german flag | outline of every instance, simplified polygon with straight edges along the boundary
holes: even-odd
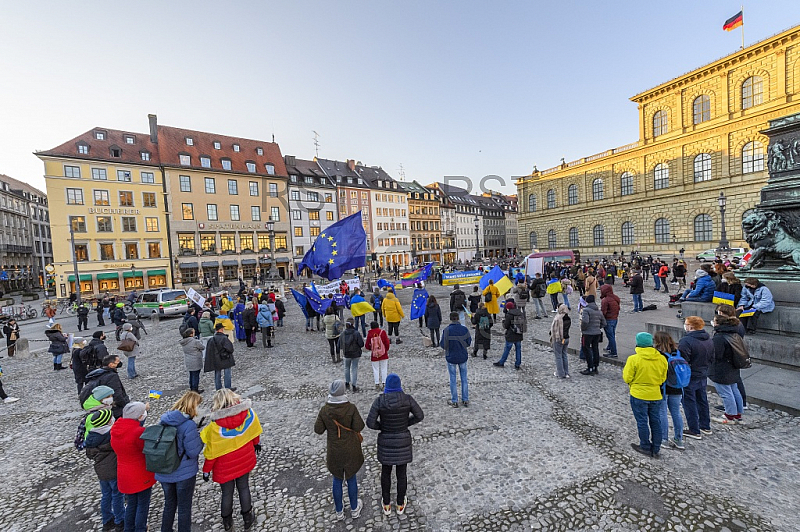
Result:
[[[727,31],[731,31],[736,28],[743,25],[743,12],[741,11],[735,15],[727,20],[726,21],[723,26],[723,30]]]

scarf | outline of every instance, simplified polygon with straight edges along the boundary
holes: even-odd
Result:
[[[349,402],[349,400],[346,394],[337,396],[333,396],[329,394],[326,402],[330,404],[340,404]]]

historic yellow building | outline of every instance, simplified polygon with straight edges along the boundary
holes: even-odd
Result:
[[[102,128],[95,128],[51,150],[35,153],[44,163],[50,216],[57,295],[63,297],[74,291],[73,247],[70,240],[74,237],[74,251],[78,264],[80,288],[83,296],[108,292],[117,293],[134,289],[169,287],[172,281],[164,189],[157,148],[146,134],[126,132]]]
[[[668,255],[683,247],[690,253],[717,247],[721,237],[721,217],[717,199],[722,191],[727,199],[725,221],[731,247],[746,247],[740,225],[745,212],[759,202],[759,191],[767,181],[766,158],[767,138],[760,133],[772,119],[800,112],[800,27],[796,27],[631,97],[639,109],[639,141],[534,173],[517,181],[519,201],[519,246],[527,254],[533,249],[579,249],[584,256],[603,256],[618,251]]]

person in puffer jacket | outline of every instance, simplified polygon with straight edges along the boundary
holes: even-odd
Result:
[[[67,368],[62,366],[62,359],[63,355],[70,352],[68,344],[67,337],[63,334],[61,324],[57,323],[52,326],[52,328],[45,331],[45,334],[50,343],[48,351],[53,357],[54,371],[62,370]]]
[[[204,391],[199,389],[200,372],[203,368],[205,346],[203,342],[195,337],[195,331],[190,328],[184,332],[184,336],[179,343],[183,350],[185,367],[189,374],[189,386],[191,391],[201,393]]]
[[[227,388],[216,390],[213,399],[213,404],[210,424],[201,431],[201,440],[205,443],[203,473],[203,480],[207,482],[213,472],[213,481],[219,483],[222,489],[221,508],[223,526],[226,531],[233,527],[233,498],[234,488],[238,491],[241,513],[243,517],[245,530],[249,530],[255,521],[249,484],[249,474],[256,465],[257,455],[261,450],[260,439],[262,427],[249,399],[242,400],[238,394]]]
[[[661,388],[667,377],[668,366],[667,359],[654,347],[652,334],[641,332],[636,335],[636,353],[628,357],[622,375],[624,381],[630,386],[630,404],[637,426],[639,438],[639,444],[631,443],[631,447],[638,452],[653,457],[658,457],[663,437],[660,416],[660,409],[662,398]]]
[[[152,487],[155,483],[154,474],[146,470],[146,459],[143,453],[144,441],[140,437],[144,431],[143,424],[147,416],[148,406],[140,402],[129,402],[123,410],[122,418],[115,421],[111,429],[111,445],[117,456],[117,468],[118,488],[120,492],[127,495],[127,504],[125,512],[126,531],[135,532],[146,532],[152,491]]]
[[[585,296],[586,306],[583,310],[581,316],[582,347],[585,353],[587,362],[587,369],[580,372],[583,375],[597,375],[599,363],[599,341],[603,330],[607,326],[605,318],[595,302],[595,297],[590,295]]]
[[[197,416],[197,408],[202,401],[202,397],[195,391],[188,391],[173,405],[172,409],[163,414],[160,419],[160,425],[176,427],[177,433],[177,451],[181,460],[177,469],[171,473],[167,474],[155,473],[155,479],[161,483],[165,500],[161,527],[162,531],[172,530],[176,512],[178,516],[178,532],[191,532],[192,528],[191,512],[193,497],[198,469],[198,458],[203,449],[203,443],[200,438],[197,424],[192,419]]]
[[[612,285],[608,284],[604,284],[600,289],[601,295],[601,311],[606,321],[605,331],[608,342],[606,350],[606,356],[613,358],[618,358],[615,335],[620,309],[620,298],[614,294]]]
[[[257,325],[261,329],[262,337],[262,346],[268,348],[273,348],[272,341],[274,337],[276,314],[275,304],[270,302],[271,303],[263,303],[258,306],[258,312],[256,316]]]
[[[713,280],[706,271],[702,269],[698,269],[695,273],[695,278],[696,278],[694,290],[688,289],[684,291],[683,295],[679,298],[679,302],[687,301],[706,302],[712,302],[716,285]]]
[[[86,457],[94,462],[94,469],[99,481],[101,489],[101,500],[100,504],[103,527],[104,531],[124,532],[124,496],[119,491],[117,485],[117,457],[111,445],[110,431],[114,421],[111,410],[105,409],[96,411],[90,414],[87,420],[87,426],[92,426],[85,438],[85,447]]]
[[[366,423],[369,428],[380,431],[377,441],[377,457],[382,466],[381,475],[382,501],[384,515],[391,515],[390,495],[392,466],[396,467],[397,488],[396,510],[399,516],[404,513],[407,503],[407,466],[412,460],[412,438],[408,427],[424,420],[424,413],[413,397],[403,392],[400,377],[393,373],[388,375],[383,393],[376,398],[371,407]]]

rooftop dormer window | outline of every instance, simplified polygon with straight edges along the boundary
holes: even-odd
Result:
[[[256,164],[253,162],[250,161],[246,162],[247,171],[251,173],[255,173],[256,171]]]
[[[112,146],[110,149],[110,153],[111,157],[117,158],[121,157],[122,152],[120,148],[116,146]]]
[[[193,146],[193,138],[191,137],[186,137],[185,140],[187,146]]]
[[[221,149],[221,143],[218,141],[214,141],[213,144],[214,149]]]
[[[221,160],[222,168],[225,170],[231,170],[231,160],[226,158],[222,159]]]
[[[88,154],[89,150],[89,145],[85,143],[81,143],[77,145],[78,153],[81,154]]]
[[[270,175],[275,175],[275,168],[273,164],[269,163],[268,162],[265,166],[267,174]]]
[[[210,168],[211,166],[211,160],[209,157],[201,156],[200,158],[201,166],[205,168]]]
[[[131,145],[135,143],[135,137],[131,135],[125,135],[124,137],[125,143]]]
[[[240,145],[238,144],[233,144],[233,148],[234,152],[240,152]]]
[[[263,156],[263,148],[259,147],[255,149],[257,150],[256,151],[257,155],[262,156]]]
[[[104,131],[103,131],[98,130],[94,131],[94,138],[98,140],[105,140],[106,138],[106,132]]]
[[[180,165],[185,166],[190,166],[191,164],[191,156],[187,154],[181,154],[179,155]]]
[[[149,161],[151,157],[151,155],[150,153],[146,151],[142,151],[141,154],[141,159],[144,161]]]

